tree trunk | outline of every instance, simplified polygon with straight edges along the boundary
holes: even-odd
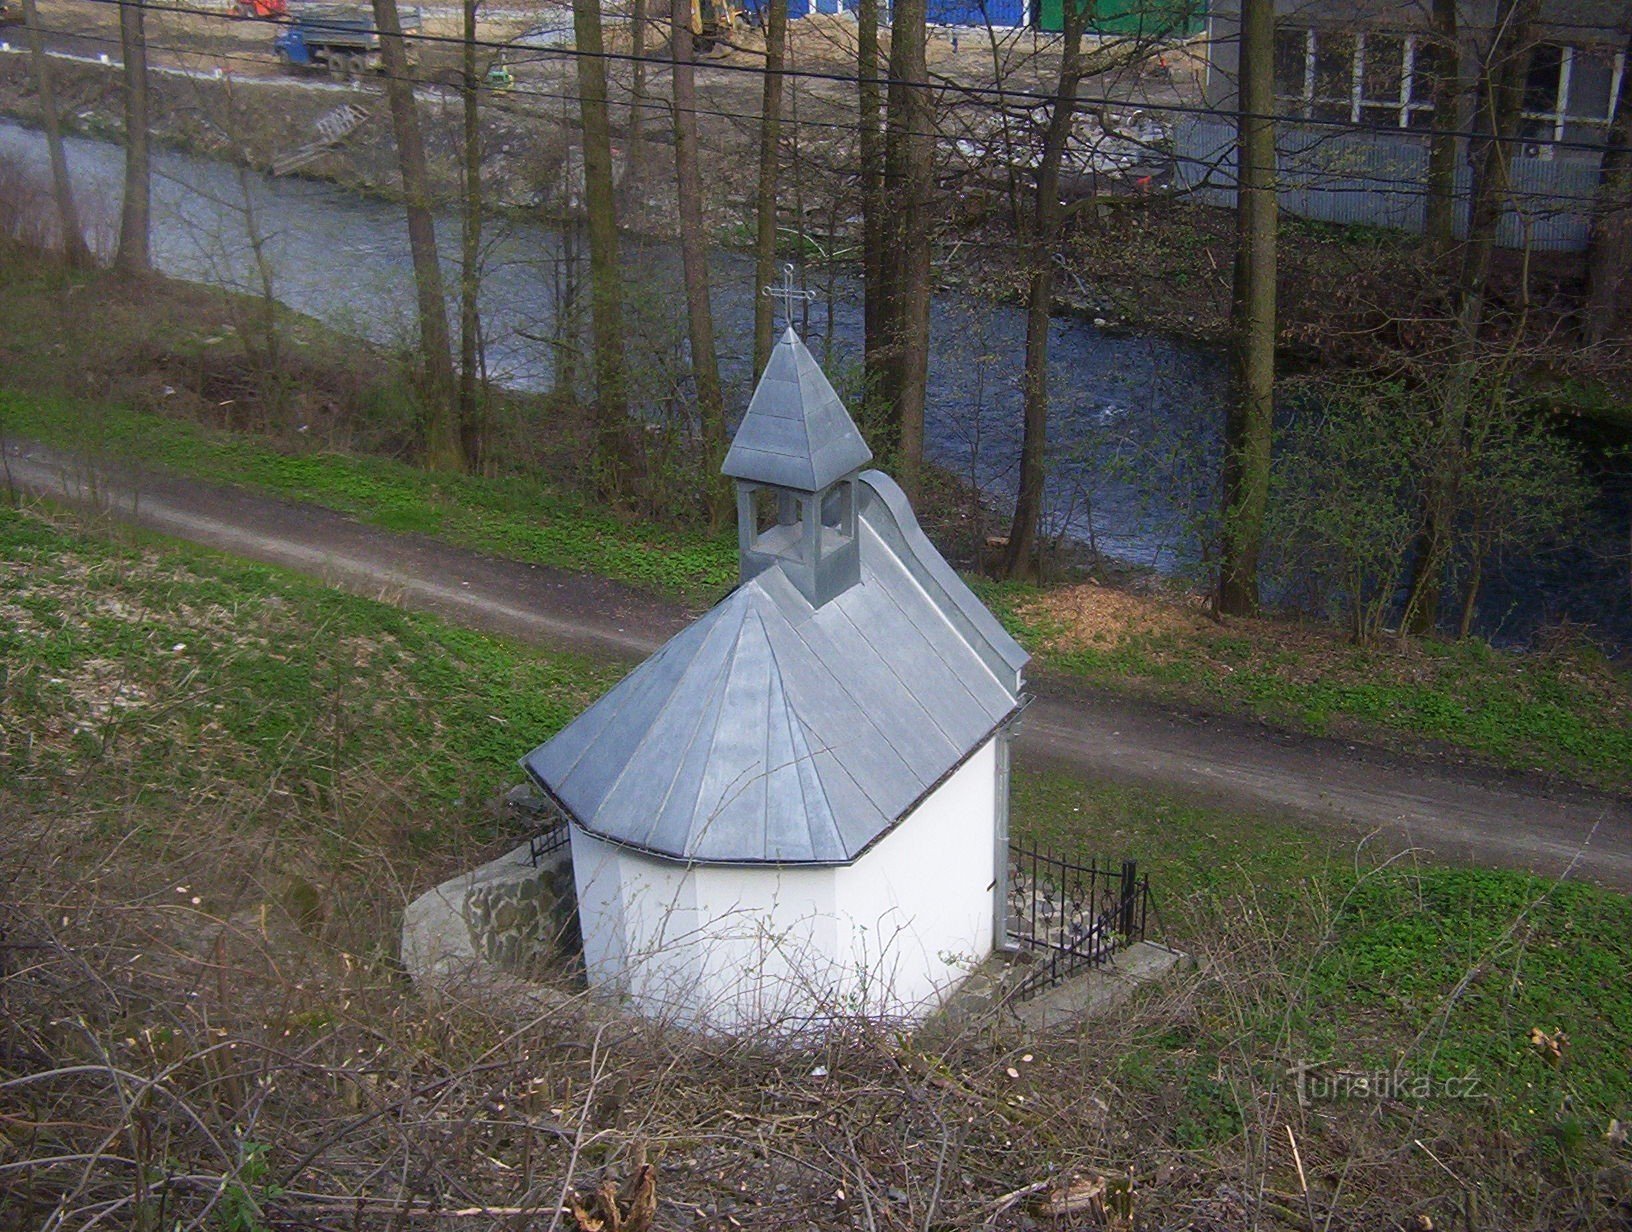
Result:
[[[891,202],[886,258],[893,268],[887,279],[892,293],[886,303],[889,316],[884,328],[888,356],[884,394],[889,396],[899,482],[910,499],[917,499],[920,485],[929,339],[931,280],[930,216],[933,205],[934,120],[926,64],[927,0],[898,0],[893,9],[890,51],[889,113],[886,135],[885,175]]]
[[[892,293],[888,285],[890,263],[887,256],[888,206],[884,191],[885,142],[881,124],[884,103],[883,88],[879,78],[879,0],[860,0],[858,8],[858,143],[863,234],[864,361],[864,397],[876,406],[894,399],[886,388],[886,323],[889,318]]]
[[[575,0],[573,7],[576,45],[581,54],[575,56],[583,140],[583,156],[591,280],[591,319],[596,390],[596,459],[599,487],[605,495],[621,495],[627,483],[626,436],[628,409],[625,373],[617,223],[603,35],[599,6],[596,0]]]
[[[123,275],[140,275],[151,271],[150,235],[151,185],[148,120],[148,80],[143,0],[130,0],[119,7],[124,86],[125,152],[124,187],[119,240],[114,266]]]
[[[481,172],[482,149],[480,123],[476,25],[478,0],[464,0],[463,89],[464,197],[462,215],[459,402],[460,437],[466,463],[473,471],[481,467],[485,434],[479,388],[479,325],[480,255],[483,203]]]
[[[1587,253],[1587,294],[1583,317],[1583,336],[1588,345],[1597,345],[1632,333],[1632,104],[1628,101],[1632,80],[1624,78],[1600,171],[1599,202]],[[1628,40],[1625,61],[1632,68],[1632,37]]]
[[[627,125],[625,161],[625,180],[632,190],[639,182],[644,157],[643,144],[643,111],[647,104],[646,81],[646,41],[648,22],[647,0],[631,0],[630,19],[631,53],[631,100]]]
[[[1460,50],[1456,0],[1433,0],[1432,12],[1433,38],[1441,57],[1433,88],[1434,113],[1432,135],[1430,139],[1424,237],[1429,259],[1440,260],[1450,252],[1454,244],[1455,218],[1455,187],[1461,90],[1460,75]]]
[[[1273,85],[1274,24],[1272,0],[1243,0],[1239,87],[1237,249],[1233,276],[1231,353],[1234,387],[1226,422],[1222,484],[1222,517],[1218,612],[1240,616],[1257,611],[1259,600],[1259,564],[1269,480],[1275,370],[1277,229],[1276,169]]]
[[[1463,461],[1463,435],[1478,362],[1477,350],[1484,317],[1489,272],[1502,212],[1508,196],[1508,171],[1517,127],[1539,0],[1504,0],[1498,9],[1492,42],[1481,71],[1482,88],[1470,154],[1474,169],[1467,236],[1463,245],[1455,302],[1455,319],[1447,370],[1436,410],[1438,444],[1430,471],[1424,478],[1423,528],[1414,558],[1402,626],[1407,632],[1420,636],[1432,633],[1438,622],[1443,573],[1450,554],[1450,539]]]
[[[1026,348],[1023,381],[1024,418],[1018,494],[1002,568],[1003,576],[1016,577],[1034,572],[1037,564],[1037,538],[1044,491],[1048,409],[1047,367],[1055,252],[1061,227],[1062,209],[1059,197],[1059,175],[1074,120],[1081,73],[1081,37],[1095,0],[1065,0],[1063,10],[1062,60],[1039,165],[1029,259]]]
[[[35,0],[23,0],[23,12],[27,38],[40,104],[52,175],[54,197],[65,260],[72,268],[89,268],[94,262],[94,258],[85,240],[77,209],[65,156],[51,64],[43,45]]]
[[[1469,636],[1477,609],[1477,602],[1482,583],[1483,552],[1475,556],[1471,564],[1469,576],[1464,587],[1458,629],[1458,639],[1465,639]]]
[[[727,513],[726,489],[718,473],[726,446],[722,397],[715,351],[702,206],[695,93],[694,46],[689,0],[673,0],[671,49],[678,220],[687,305],[690,349],[703,442],[710,524],[717,529]]]
[[[769,0],[766,30],[766,63],[763,87],[757,217],[755,283],[754,370],[756,379],[768,362],[773,344],[774,303],[762,290],[773,283],[775,274],[778,209],[778,172],[780,145],[783,75],[787,24],[787,0]]]
[[[462,471],[463,456],[454,404],[455,384],[444,287],[439,262],[426,160],[406,52],[395,0],[371,0],[378,31],[403,187],[409,244],[416,286],[424,395],[426,400],[425,463],[433,470]]]

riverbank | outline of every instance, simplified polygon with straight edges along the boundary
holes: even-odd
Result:
[[[9,294],[0,306],[0,371],[5,372],[0,430],[81,451],[93,466],[131,461],[204,480],[317,503],[394,530],[409,530],[504,557],[613,579],[694,609],[713,603],[735,580],[735,537],[611,511],[577,486],[572,417],[553,414],[542,399],[510,403],[508,437],[531,446],[489,477],[433,476],[401,457],[406,409],[388,352],[358,346],[290,313],[284,319],[285,360],[278,379],[262,386],[224,293],[158,278],[134,292],[103,273],[75,276],[12,249],[3,257]],[[1476,640],[1356,648],[1321,626],[1273,619],[1219,623],[1148,578],[1132,590],[1079,582],[1046,590],[981,583],[983,593],[1038,657],[1037,670],[1092,687],[1190,709],[1247,718],[1291,731],[1334,736],[1625,791],[1632,787],[1632,674],[1567,635],[1530,654],[1496,651]],[[953,552],[969,540],[955,489],[931,498],[925,525]],[[377,383],[358,380],[373,368]]]
[[[1056,289],[1055,311],[1119,330],[1214,346],[1227,339],[1235,224],[1229,213],[1137,186],[1125,176],[1090,181],[1073,202]],[[300,175],[380,198],[400,197],[400,181],[381,91],[375,81],[345,85],[275,72],[260,23],[236,23],[228,47],[215,32],[154,80],[154,139],[184,152],[263,169],[311,138],[318,118],[344,103],[361,106],[371,117],[351,137],[302,168]],[[1371,228],[1306,223],[1287,217],[1280,234],[1281,368],[1285,375],[1405,364],[1441,348],[1451,327],[1448,274],[1425,263],[1410,236]],[[1575,314],[1584,284],[1579,256],[1498,252],[1493,268],[1488,313],[1504,348],[1524,353],[1526,378],[1563,417],[1585,421],[1613,445],[1632,441],[1632,347],[1577,348]],[[568,59],[534,53],[514,90],[485,95],[483,177],[488,207],[503,216],[570,223],[582,214],[582,170]],[[854,186],[853,103],[836,82],[801,84],[801,133],[787,150],[781,224],[784,243],[814,287],[852,276],[860,241]],[[992,304],[1024,302],[1024,255],[1015,238],[1015,204],[1001,187],[1001,161],[970,169],[966,136],[939,142],[940,179],[956,189],[944,195],[936,271],[941,286]],[[757,88],[752,45],[700,69],[705,223],[718,249],[742,248],[751,234],[755,195]],[[670,242],[675,218],[667,127],[650,103],[613,108],[621,228],[635,241]],[[432,43],[422,73],[422,121],[436,197],[452,209],[459,197],[462,120],[447,45]],[[59,86],[71,130],[116,141],[122,133],[117,67],[88,57],[59,62]],[[0,56],[0,113],[32,122],[38,110],[26,56]],[[1095,88],[1128,98],[1126,115],[1138,119],[1141,98],[1188,100],[1195,87],[1182,73],[1159,89],[1135,71],[1130,81],[1095,81]],[[808,29],[805,67],[843,69],[843,22]],[[1033,85],[1043,79],[1042,62],[1031,57],[1016,68]],[[107,214],[90,224],[109,247],[114,219]],[[644,88],[656,99],[667,86],[659,64]],[[106,23],[94,3],[87,22]],[[494,31],[514,33],[514,17]]]

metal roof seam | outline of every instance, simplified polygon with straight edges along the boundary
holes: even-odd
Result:
[[[897,670],[889,655],[871,643],[867,635],[856,622],[849,611],[841,607],[838,611],[862,641],[867,643],[890,675],[923,711],[928,718],[931,725],[956,751],[961,743],[945,728],[936,712],[926,699],[920,696],[909,681]],[[879,587],[886,602],[894,603],[886,588]],[[897,605],[909,627],[911,622],[904,610]],[[970,695],[970,701],[979,706],[977,699]]]
[[[796,758],[795,772],[801,783],[801,794],[809,798],[812,789],[806,783],[814,784],[814,791],[822,806],[823,819],[833,845],[842,853],[846,848],[836,821],[834,806],[821,775],[815,764],[815,753],[810,746],[808,726],[799,714],[790,695],[784,689],[783,696],[785,718],[794,741]],[[813,856],[817,849],[816,835],[812,831],[810,845]],[[811,810],[806,808],[807,830],[812,820]]]
[[[698,732],[714,710],[713,699],[724,688],[723,677],[719,677],[714,683],[703,703],[698,709],[691,733],[687,738],[680,759],[682,766],[696,742]],[[678,770],[670,779],[657,806],[653,811],[651,827],[648,832],[648,839],[652,838],[661,822],[673,793],[681,780]],[[703,779],[699,774],[697,781],[697,795],[692,802],[690,813],[695,817]],[[680,691],[677,682],[676,695]]]
[[[639,755],[654,738],[661,738],[663,731],[662,718],[682,695],[681,685],[698,660],[693,658],[671,688],[658,709],[655,717],[625,756],[619,769],[601,795],[601,805],[611,798],[640,759]],[[654,826],[661,813],[654,813],[652,822]],[[705,638],[703,643],[705,647],[709,639]],[[740,616],[738,628],[740,632]]]
[[[763,778],[764,770],[762,757],[760,774],[754,774],[751,767],[747,767],[728,783],[710,813],[703,818],[700,826],[694,824],[685,844],[685,851],[688,856],[694,856],[714,824],[736,800],[757,779]],[[748,623],[749,616],[753,616],[759,623],[760,632],[769,649],[762,620],[752,606],[745,603],[741,619],[738,625],[731,652],[727,657],[727,665],[734,664]],[[723,726],[716,723],[711,734],[707,763],[714,762],[717,739]],[[702,791],[707,782],[706,773],[699,781],[698,807],[703,804]],[[728,667],[724,675],[727,682],[732,674]],[[694,818],[699,813],[700,807],[693,810]],[[729,692],[729,684],[722,686]]]
[[[861,714],[868,715],[868,709],[861,699],[849,688],[841,677],[827,666],[818,650],[803,631],[812,626],[811,622],[793,629],[794,634],[806,648],[811,658]],[[869,724],[905,768],[911,769],[912,762],[886,732],[869,718]],[[872,801],[872,797],[858,781],[857,786],[868,799]]]
[[[763,703],[763,737],[761,747],[761,773],[768,779],[772,772],[770,751],[771,731],[770,713],[772,696],[778,691],[777,683],[780,675],[775,654],[761,616],[756,611],[753,618],[759,623],[760,633],[766,645],[768,662]],[[770,836],[771,826],[761,826],[760,834],[762,858],[769,858]],[[766,808],[768,813],[772,804],[767,782]]]

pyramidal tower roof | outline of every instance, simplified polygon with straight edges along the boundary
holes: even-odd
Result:
[[[818,491],[871,460],[871,451],[816,361],[790,325],[776,344],[726,457],[721,471],[730,478],[812,492]]]

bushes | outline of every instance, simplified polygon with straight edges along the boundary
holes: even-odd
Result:
[[[1438,380],[1412,388],[1368,375],[1323,382],[1301,391],[1274,473],[1269,537],[1282,590],[1346,624],[1355,642],[1373,642],[1397,612],[1406,575],[1424,532],[1425,484],[1430,476],[1449,476],[1450,585],[1458,591],[1460,634],[1468,633],[1489,562],[1503,554],[1539,551],[1585,507],[1590,495],[1572,448],[1554,433],[1532,405],[1494,378],[1476,384],[1469,414],[1452,437],[1435,410],[1444,394]]]

